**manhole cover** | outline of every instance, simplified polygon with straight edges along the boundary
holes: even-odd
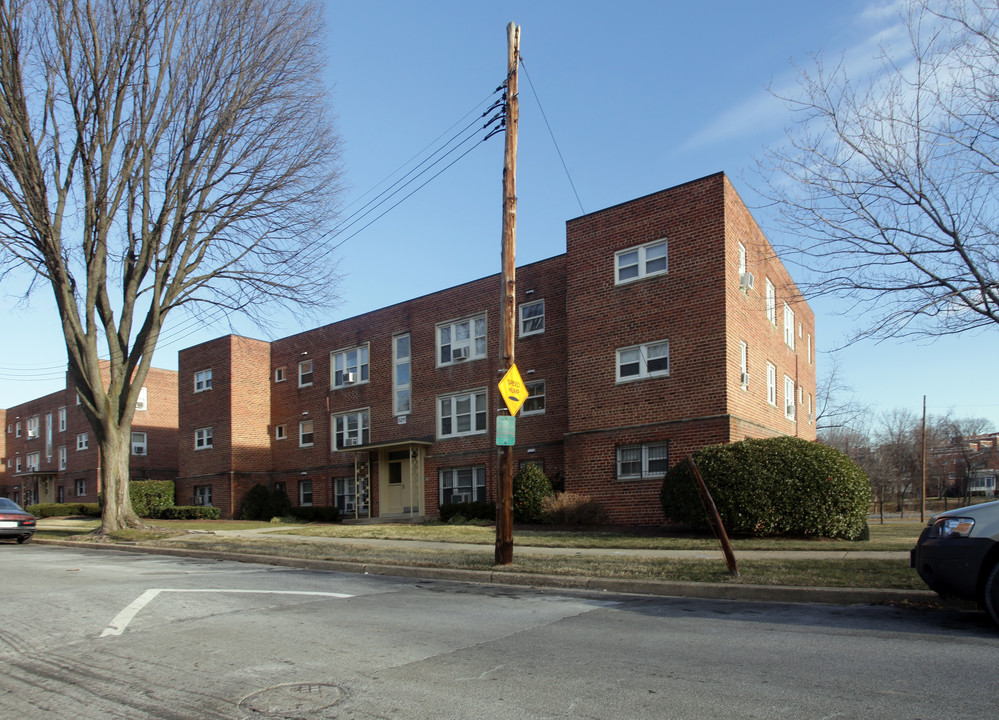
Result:
[[[279,718],[283,720],[307,720],[311,713],[323,710],[339,703],[346,695],[346,691],[336,685],[327,683],[290,683],[263,689],[246,697],[238,703],[240,708],[251,713],[251,717],[262,717]]]

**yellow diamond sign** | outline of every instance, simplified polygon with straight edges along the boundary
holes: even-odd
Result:
[[[506,373],[498,384],[498,388],[509,411],[511,416],[515,416],[528,397],[528,392],[515,364],[506,372]]]

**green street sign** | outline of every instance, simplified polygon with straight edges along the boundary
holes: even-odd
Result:
[[[515,416],[505,416],[501,415],[496,417],[496,446],[511,446],[515,445]]]

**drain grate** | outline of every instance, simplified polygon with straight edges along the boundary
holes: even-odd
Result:
[[[335,705],[346,697],[346,691],[339,686],[329,683],[289,683],[275,686],[258,691],[247,696],[240,701],[238,706],[252,717],[261,718],[272,718],[282,720],[309,720],[313,714]]]

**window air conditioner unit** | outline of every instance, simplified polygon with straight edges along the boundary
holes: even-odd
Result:
[[[360,444],[359,438],[346,438],[344,441],[344,447],[351,446],[355,446]]]
[[[794,411],[794,407],[793,403],[787,403],[785,408],[785,412],[786,416],[790,418],[793,417]]]
[[[454,493],[451,497],[450,503],[455,504],[460,504],[469,503],[471,499],[469,493]]]
[[[742,386],[748,386],[750,378],[748,373],[743,372],[740,377],[740,381]]]
[[[344,384],[351,384],[356,382],[356,374],[352,372],[348,372],[343,374],[343,380]]]
[[[469,347],[457,347],[452,350],[452,360],[455,361],[464,360],[468,359],[469,351]]]
[[[813,424],[814,422],[814,414],[809,412],[808,417],[809,424]]]
[[[743,291],[752,290],[754,287],[754,282],[755,280],[753,274],[749,272],[745,272],[740,274],[740,287]]]

